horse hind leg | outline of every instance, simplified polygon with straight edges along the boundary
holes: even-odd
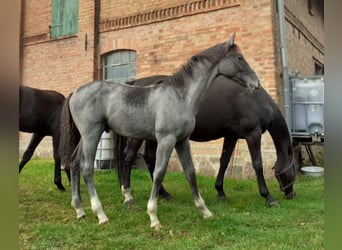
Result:
[[[229,136],[231,137],[225,137],[224,140],[221,157],[220,160],[220,167],[217,176],[215,184],[215,188],[217,191],[218,198],[222,200],[226,200],[226,195],[223,189],[224,177],[230,159],[238,138],[233,136]]]
[[[259,190],[260,195],[266,199],[266,203],[267,205],[276,207],[279,206],[278,202],[272,197],[267,187],[263,173],[262,159],[261,152],[261,136],[262,134],[261,129],[256,129],[250,133],[246,138],[247,143],[252,161],[252,164],[256,174]]]
[[[84,218],[86,215],[81,205],[80,184],[80,164],[82,156],[81,146],[81,142],[80,142],[75,149],[74,154],[73,152],[72,160],[70,164],[70,174],[71,194],[71,205],[75,210],[78,219]]]
[[[189,140],[187,139],[177,143],[175,148],[182,166],[187,180],[193,193],[195,205],[202,213],[204,218],[210,218],[214,216],[206,206],[204,201],[199,193],[196,181],[195,169],[193,163],[191,155]]]
[[[109,220],[105,214],[103,210],[102,206],[95,188],[93,175],[94,173],[94,162],[97,144],[99,140],[101,134],[103,130],[99,130],[91,129],[93,130],[81,138],[82,144],[82,154],[81,171],[82,175],[87,187],[88,193],[90,198],[91,208],[93,212],[98,218],[100,224],[104,224],[109,222]]]
[[[133,197],[131,193],[130,184],[131,169],[135,159],[137,153],[143,141],[142,140],[132,139],[128,139],[128,140],[122,155],[118,160],[121,161],[118,165],[118,173],[121,187],[121,191],[124,197],[124,204],[129,205],[134,205],[135,202]],[[116,139],[120,139],[118,136]],[[121,151],[119,148],[117,150]]]
[[[54,161],[54,182],[58,189],[62,191],[65,191],[65,188],[62,183],[61,170],[61,160],[60,155],[58,150],[59,146],[59,135],[54,135],[52,138],[53,147]],[[68,177],[70,181],[70,177],[68,175]]]
[[[46,135],[38,133],[34,133],[32,136],[29,144],[23,155],[21,162],[19,164],[19,173],[20,173],[26,164],[31,158],[36,148],[44,137]]]

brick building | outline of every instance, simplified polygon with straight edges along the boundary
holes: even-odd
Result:
[[[236,31],[236,41],[250,65],[257,73],[263,85],[282,110],[283,85],[280,75],[282,71],[279,37],[278,10],[276,0],[118,0],[49,1],[33,0],[21,2],[21,76],[23,84],[42,89],[53,89],[67,95],[78,86],[96,79],[115,79],[117,70],[125,77],[139,78],[156,74],[172,74],[184,64],[190,56],[215,44],[226,40]],[[313,75],[324,67],[324,38],[323,34],[324,10],[324,0],[285,0],[285,12],[288,59],[289,70],[299,69],[302,75]],[[222,139],[205,143],[192,142],[192,152],[197,171],[204,174],[216,175],[221,151]],[[240,178],[255,177],[245,141],[240,140],[232,157],[227,175]],[[273,176],[273,166],[276,156],[272,141],[266,131],[263,137],[262,146],[264,165],[266,176]],[[119,54],[123,57],[129,55],[128,63],[117,68],[110,68],[108,62]],[[40,156],[51,155],[51,146],[47,137],[36,152]],[[20,133],[20,155],[27,144],[28,135]],[[170,168],[179,168],[178,160],[174,155],[170,162]]]

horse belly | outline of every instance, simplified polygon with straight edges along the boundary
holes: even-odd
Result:
[[[124,136],[137,139],[152,140],[156,140],[155,131],[155,127],[153,122],[153,118],[147,115],[143,115],[139,112],[135,113],[135,112],[131,113],[126,111],[123,111],[110,117],[108,123],[109,126],[114,132]]]
[[[43,119],[35,119],[34,117],[20,116],[19,119],[19,131],[27,133],[38,133],[50,135],[50,132],[49,127]]]
[[[196,126],[193,132],[190,137],[190,140],[200,142],[204,142],[212,140],[215,140],[225,136],[225,132],[227,131],[219,130],[219,128],[216,129],[216,128],[212,130],[213,129],[201,129]]]

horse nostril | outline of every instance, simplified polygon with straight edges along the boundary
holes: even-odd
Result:
[[[259,83],[255,83],[251,82],[249,85],[250,87],[254,89],[257,89],[261,86],[260,85]]]

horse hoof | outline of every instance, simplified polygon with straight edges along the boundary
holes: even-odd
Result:
[[[293,191],[294,192],[291,192],[285,195],[284,198],[285,199],[293,199],[296,195],[297,194]]]
[[[159,223],[153,226],[150,226],[156,231],[160,231],[162,227],[163,226]]]
[[[135,205],[135,200],[133,199],[127,199],[129,200],[125,200],[124,203],[126,205],[129,207],[131,207]]]
[[[271,201],[273,202],[269,202],[267,203],[269,207],[280,207],[280,204],[276,201]]]
[[[107,219],[106,219],[102,221],[99,221],[99,225],[102,225],[109,224],[109,220]]]
[[[64,186],[62,185],[57,185],[58,189],[61,191],[65,191],[66,190]]]
[[[168,193],[162,193],[164,194],[160,194],[159,197],[162,199],[167,201],[172,199],[172,196]]]
[[[109,222],[109,220],[105,214],[100,214],[102,215],[98,215],[99,225],[102,225],[110,223]]]
[[[86,216],[85,212],[84,214],[79,215],[77,216],[77,220],[80,220],[85,218]]]
[[[228,200],[226,196],[224,194],[223,196],[219,195],[217,196],[218,200],[223,201],[227,201]]]
[[[210,219],[214,217],[214,216],[211,212],[203,216],[204,219]]]

